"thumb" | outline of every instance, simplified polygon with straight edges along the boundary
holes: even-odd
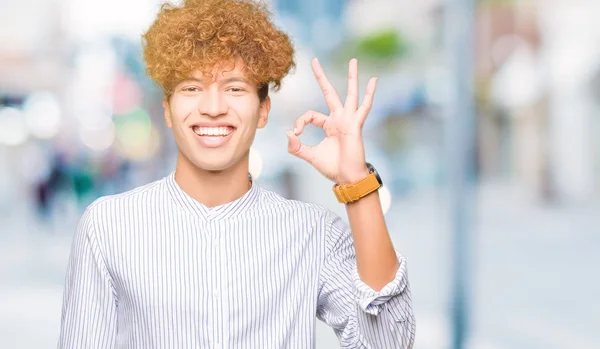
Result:
[[[289,153],[298,157],[312,164],[314,156],[312,148],[306,145],[301,143],[301,142],[297,136],[293,131],[287,131],[288,143],[288,151]]]

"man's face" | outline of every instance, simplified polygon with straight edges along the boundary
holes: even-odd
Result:
[[[263,128],[267,123],[270,101],[268,96],[261,104],[258,95],[258,86],[247,79],[243,69],[243,64],[238,61],[234,69],[229,66],[222,68],[217,67],[212,72],[213,77],[206,77],[199,71],[193,73],[188,79],[181,82],[175,87],[169,100],[163,99],[167,127],[172,128],[180,151],[195,167],[209,171],[218,171],[225,170],[245,160],[258,128]]]

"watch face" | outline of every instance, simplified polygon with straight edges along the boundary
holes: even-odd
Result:
[[[373,165],[367,162],[366,164],[368,169],[369,169],[369,172],[374,174],[378,182],[382,187],[383,183],[381,178],[376,170]]]

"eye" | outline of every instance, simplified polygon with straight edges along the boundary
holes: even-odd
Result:
[[[199,88],[194,86],[189,86],[191,87],[185,87],[181,90],[183,91],[188,92],[197,92],[201,90]]]
[[[227,89],[228,91],[235,92],[243,92],[244,90],[243,88],[237,87],[231,87]]]

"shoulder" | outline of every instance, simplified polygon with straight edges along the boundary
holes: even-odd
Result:
[[[86,209],[84,215],[96,220],[102,216],[112,216],[120,214],[125,214],[144,209],[150,205],[166,200],[162,196],[166,194],[165,181],[165,177],[155,181],[139,186],[127,191],[111,195],[102,196],[93,201]]]
[[[284,220],[289,224],[297,223],[302,225],[304,229],[309,230],[317,231],[325,243],[327,254],[345,244],[351,244],[353,240],[352,234],[348,223],[332,210],[320,205],[296,200],[287,199],[276,193],[263,189],[261,203],[262,209],[265,213],[270,215],[270,219],[277,217]]]
[[[313,203],[298,200],[288,199],[273,191],[261,188],[261,208],[266,211],[278,213],[290,213],[294,215],[298,215],[309,216],[324,221],[329,225],[341,218],[331,210],[321,205]]]

